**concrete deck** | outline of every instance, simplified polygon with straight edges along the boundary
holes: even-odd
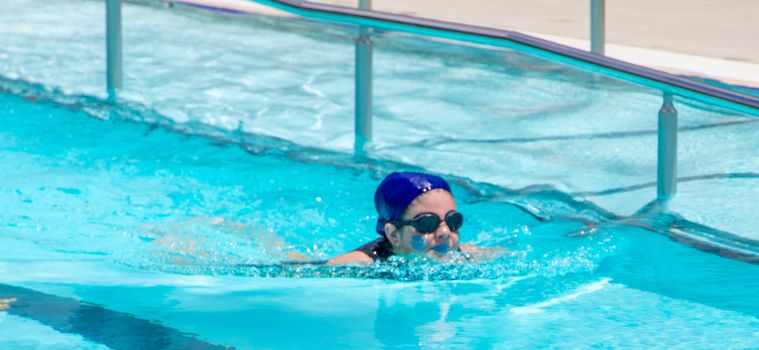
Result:
[[[606,2],[606,54],[611,57],[673,73],[716,79],[728,83],[759,88],[759,0],[647,0],[625,1],[611,0]],[[373,0],[372,5],[375,10],[518,31],[582,49],[589,49],[589,26],[590,0],[466,0]],[[244,0],[177,0],[179,1],[248,12],[281,15],[287,14]],[[311,0],[332,4],[353,7],[357,6],[357,0]]]

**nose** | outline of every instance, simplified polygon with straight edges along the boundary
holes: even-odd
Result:
[[[442,221],[435,232],[435,238],[439,241],[446,241],[450,238],[451,232],[450,228],[448,226],[445,222],[446,221]]]

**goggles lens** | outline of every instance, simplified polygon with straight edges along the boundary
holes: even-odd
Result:
[[[413,226],[419,233],[431,233],[436,231],[442,221],[444,221],[451,231],[457,231],[463,224],[463,215],[456,211],[451,211],[446,214],[445,219],[442,219],[434,213],[424,213],[417,215],[414,219],[406,221],[402,220],[396,221],[396,225],[399,227],[406,225]]]

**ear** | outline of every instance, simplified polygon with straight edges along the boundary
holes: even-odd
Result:
[[[396,227],[396,226],[390,223],[385,223],[384,228],[385,236],[390,240],[393,245],[397,245],[398,244],[400,240],[399,235],[398,236],[399,231]]]

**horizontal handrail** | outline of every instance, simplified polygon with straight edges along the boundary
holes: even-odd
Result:
[[[727,108],[759,117],[759,97],[749,95],[716,86],[600,55],[596,55],[589,52],[513,31],[478,26],[376,11],[370,11],[334,5],[316,3],[298,0],[247,0],[301,16],[417,34],[423,34],[481,44],[521,48],[524,51],[555,60],[569,60],[576,66],[606,75],[658,89],[664,92],[700,100],[709,103],[715,103]]]

